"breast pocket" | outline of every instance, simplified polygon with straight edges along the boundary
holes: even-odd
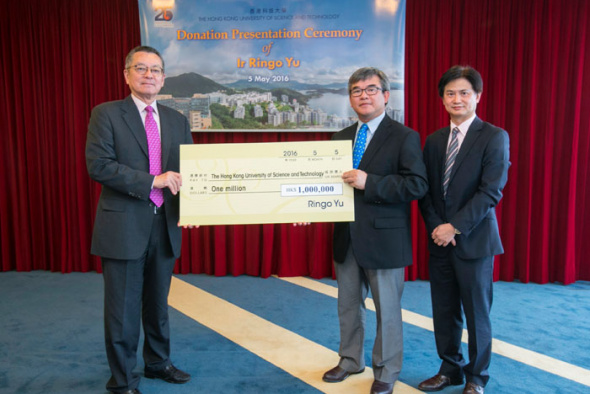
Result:
[[[103,211],[118,212],[124,212],[126,209],[126,204],[121,201],[115,200],[102,200],[100,206],[100,207]]]

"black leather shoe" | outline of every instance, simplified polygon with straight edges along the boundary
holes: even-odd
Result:
[[[418,389],[428,392],[439,391],[449,386],[454,385],[461,385],[463,382],[463,377],[459,378],[453,379],[447,376],[440,374],[438,374],[433,377],[422,382],[418,385]]]
[[[463,391],[463,394],[484,394],[484,388],[472,382],[468,382],[465,387]]]
[[[158,378],[170,383],[180,384],[187,383],[191,378],[190,374],[187,373],[176,368],[174,365],[171,364],[163,369],[156,371],[151,371],[145,370],[145,377],[151,379]]]
[[[392,394],[394,385],[393,383],[387,383],[376,380],[375,379],[372,385],[370,393],[373,394]]]
[[[337,365],[336,367],[326,372],[323,376],[323,381],[330,383],[335,383],[343,381],[351,375],[361,373],[365,370],[363,369],[357,372],[349,372]]]

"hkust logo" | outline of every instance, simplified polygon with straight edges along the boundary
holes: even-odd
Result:
[[[172,20],[173,16],[172,9],[170,8],[162,8],[164,7],[155,9],[156,14],[154,20],[157,21],[161,21],[168,22]]]
[[[172,20],[174,16],[173,12],[174,6],[174,0],[153,0],[152,4],[155,15],[154,20],[155,25],[161,27],[172,27]]]

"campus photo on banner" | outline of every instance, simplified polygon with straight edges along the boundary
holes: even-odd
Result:
[[[192,131],[336,131],[354,123],[358,119],[350,107],[347,86],[348,78],[357,68],[371,66],[383,70],[391,80],[391,95],[386,111],[391,118],[403,123],[404,101],[405,0],[283,0],[261,1],[213,0],[139,0],[142,45],[150,45],[160,51],[165,61],[165,84],[157,98],[160,103],[176,109],[188,117]]]

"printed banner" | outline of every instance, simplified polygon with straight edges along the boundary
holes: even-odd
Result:
[[[187,115],[193,131],[337,131],[358,120],[349,105],[347,82],[350,75],[359,67],[372,66],[383,70],[391,80],[391,96],[386,110],[390,117],[403,123],[404,102],[405,0],[283,0],[261,1],[211,0],[139,0],[142,44],[152,46],[159,50],[164,58],[166,79],[158,101]]]

